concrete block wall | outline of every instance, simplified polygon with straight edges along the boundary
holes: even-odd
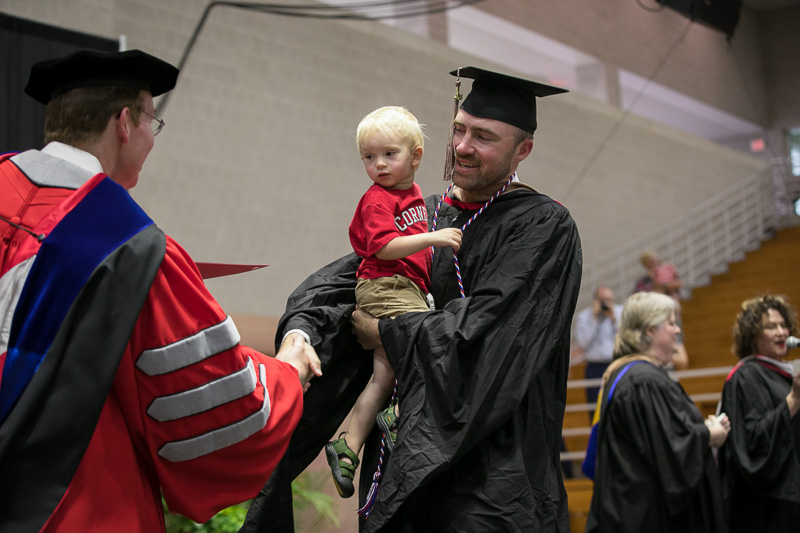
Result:
[[[534,155],[525,162],[532,170],[525,170],[525,176],[532,175],[534,185],[569,207],[581,231],[585,263],[623,244],[652,229],[679,218],[691,208],[765,166],[751,157],[665,127],[634,115],[624,116],[621,110],[578,95],[571,94],[559,99],[546,100],[540,107],[540,115],[548,120],[549,129],[542,129],[539,140],[535,138]]]
[[[496,67],[435,42],[377,23],[299,19],[218,7],[211,13],[162,116],[167,122],[132,194],[155,220],[197,260],[271,264],[260,271],[208,282],[210,289],[230,313],[280,316],[289,292],[308,274],[350,250],[346,231],[360,194],[370,185],[355,148],[354,129],[364,113],[386,104],[405,105],[426,125],[429,138],[417,180],[426,193],[442,193],[446,186],[440,177],[452,107],[453,80],[446,71],[467,64]],[[574,93],[541,100],[534,152],[520,167],[521,179],[568,205],[579,224],[587,261],[675,218],[699,203],[765,166],[761,161],[629,115],[611,138],[622,110]],[[0,0],[0,11],[65,28],[113,38],[125,33],[129,48],[140,48],[177,64],[206,3],[198,0]],[[593,25],[581,24],[557,2],[501,0],[479,4],[487,8],[501,3],[529,18],[528,1],[550,7],[561,18],[554,28],[565,41],[570,33],[588,33]],[[626,50],[634,59],[636,49],[653,59],[662,47],[628,38]],[[609,29],[596,39],[605,46],[618,37]]]

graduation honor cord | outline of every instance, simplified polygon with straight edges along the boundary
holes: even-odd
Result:
[[[474,213],[472,217],[460,228],[463,233],[466,229],[499,195],[503,193],[508,186],[516,177],[516,172],[509,177],[509,178],[502,188],[495,193],[479,210]],[[458,284],[461,298],[465,297],[465,293],[456,250],[454,248],[453,256]],[[453,185],[452,182],[440,199],[435,210],[433,220],[431,232],[436,231],[440,206],[451,189]],[[434,247],[431,245],[431,257],[433,260],[434,251]]]
[[[375,502],[380,482],[382,478],[382,467],[384,460],[386,445],[386,439],[391,438],[391,435],[383,434],[381,439],[381,443],[378,464],[368,493],[364,505],[356,513],[366,519],[367,519]],[[395,405],[397,393],[397,380],[395,382],[390,403],[391,407]]]

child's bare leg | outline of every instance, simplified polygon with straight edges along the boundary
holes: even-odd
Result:
[[[394,374],[382,346],[380,346],[373,351],[373,374],[369,382],[357,400],[346,431],[345,440],[349,448],[358,454],[363,446],[366,439],[375,424],[377,414],[390,396],[394,386],[395,380]]]
[[[335,485],[340,496],[348,499],[354,492],[354,475],[359,463],[358,454],[363,446],[367,436],[376,422],[376,416],[391,393],[394,383],[394,375],[382,347],[373,351],[373,374],[369,382],[357,400],[343,438],[339,438],[326,444],[325,451]]]

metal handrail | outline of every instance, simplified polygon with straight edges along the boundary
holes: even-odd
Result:
[[[720,366],[674,371],[669,371],[669,375],[673,380],[678,381],[711,376],[717,376],[728,375],[734,366]],[[601,383],[601,378],[593,379],[580,379],[568,380],[567,385],[567,389],[578,388],[599,387]],[[699,402],[718,401],[721,397],[721,392],[710,392],[708,393],[700,393],[689,395],[690,399],[695,402]],[[569,404],[565,407],[565,413],[574,412],[586,412],[593,411],[596,407],[596,403],[575,403]],[[562,428],[562,436],[575,436],[588,435],[591,429],[590,426],[577,426],[579,427]]]
[[[652,251],[675,266],[683,282],[682,296],[689,297],[692,289],[709,283],[711,276],[726,271],[729,263],[743,259],[746,252],[757,249],[762,241],[772,236],[777,229],[797,223],[797,217],[792,209],[797,190],[797,179],[785,170],[783,162],[751,175],[690,210],[679,218],[585,264],[583,281],[577,304],[579,310],[590,305],[593,290],[600,285],[610,287],[621,301],[631,293],[643,271],[638,259],[643,251]]]
[[[733,366],[721,366],[717,367],[711,367],[671,371],[667,372],[673,380],[678,381],[682,379],[688,379],[711,376],[726,375],[732,370]],[[567,389],[576,388],[598,387],[601,383],[601,378],[593,378],[591,379],[573,379],[567,381]]]
[[[580,427],[562,428],[562,437],[587,436],[591,434],[591,426],[578,426]],[[701,393],[688,396],[694,403],[715,401],[719,402],[722,395],[720,391],[715,393]],[[562,462],[569,461],[581,461],[584,459],[586,450],[575,450],[571,451],[561,451],[560,458]],[[596,409],[596,404],[571,404],[567,406],[567,412],[571,412],[590,411]]]
[[[763,171],[751,175],[692,209],[681,217],[585,264],[583,280],[577,304],[577,310],[589,307],[596,286],[602,285],[611,288],[621,300],[631,292],[642,273],[639,258],[643,251],[652,251],[675,266],[683,282],[682,297],[689,297],[692,289],[708,284],[713,275],[725,272],[729,263],[743,259],[746,253],[756,249],[779,229],[799,223],[800,219],[794,212],[794,203],[800,196],[800,179],[790,174],[788,162],[781,160]],[[676,380],[730,373],[731,366],[676,371],[669,374]],[[567,388],[583,388],[601,385],[599,379],[568,380]],[[719,401],[722,392],[689,395],[694,402]],[[561,461],[582,461],[586,451],[567,451],[561,453]],[[589,426],[562,429],[562,436],[580,436],[590,433]],[[593,411],[597,406],[592,403],[566,405],[566,412]]]
[[[717,401],[721,398],[721,392],[712,392],[710,393],[700,393],[689,395],[689,398],[696,403],[700,402]],[[565,413],[578,412],[585,412],[594,411],[596,408],[596,403],[581,403],[579,404],[568,404],[565,408]],[[564,430],[562,427],[562,435]]]

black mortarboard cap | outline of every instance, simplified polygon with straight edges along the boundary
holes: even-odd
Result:
[[[536,129],[536,97],[542,97],[569,92],[564,89],[474,67],[468,66],[450,72],[451,75],[474,79],[471,91],[460,107],[470,114],[478,117],[498,120],[518,127],[532,134]]]
[[[121,52],[102,52],[85,50],[72,53],[66,56],[37,63],[32,67],[30,77],[24,92],[41,103],[47,104],[53,96],[75,88],[94,86],[120,86],[149,91],[155,97],[174,88],[179,71],[175,66],[139,50],[132,50]]]

